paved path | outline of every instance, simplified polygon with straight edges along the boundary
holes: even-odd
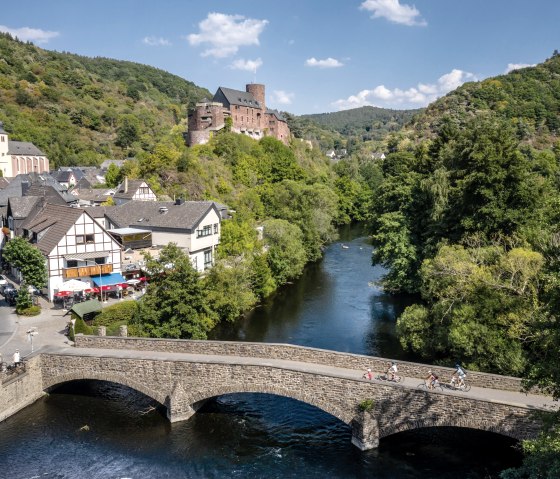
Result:
[[[44,352],[60,353],[66,355],[86,357],[101,357],[127,359],[142,359],[168,361],[182,361],[200,363],[253,365],[274,367],[301,372],[316,373],[346,379],[370,382],[361,378],[364,371],[341,368],[327,365],[276,359],[230,356],[178,353],[151,351],[79,348],[66,347],[64,348],[45,348]],[[556,408],[560,405],[549,397],[518,392],[497,390],[487,388],[473,387],[468,393],[458,391],[430,392],[430,394],[441,394],[458,396],[498,403],[524,407],[543,409]],[[404,378],[402,382],[398,384],[390,382],[373,380],[372,383],[387,384],[408,389],[415,389],[423,380],[416,378]]]

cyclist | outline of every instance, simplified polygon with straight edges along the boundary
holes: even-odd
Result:
[[[426,379],[426,384],[428,388],[428,389],[432,389],[437,385],[438,381],[438,376],[430,370],[428,376],[424,379]]]
[[[458,362],[455,366],[456,370],[454,372],[452,376],[451,384],[457,387],[463,387],[465,384],[466,373],[465,372],[461,367],[459,363]]]
[[[372,380],[373,378],[373,374],[370,368],[367,368],[367,370],[363,375],[362,377],[365,379]]]
[[[395,380],[395,376],[398,371],[397,367],[396,362],[392,361],[390,366],[386,373],[387,379],[390,380],[394,381]]]

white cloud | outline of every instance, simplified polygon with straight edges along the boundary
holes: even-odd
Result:
[[[274,90],[272,93],[271,98],[272,102],[278,104],[286,105],[291,104],[294,97],[294,93],[284,92],[286,91],[280,90]]]
[[[367,105],[391,108],[405,108],[424,107],[438,98],[455,89],[467,81],[473,81],[477,80],[474,74],[457,69],[453,69],[452,71],[441,76],[435,83],[427,84],[420,83],[415,87],[411,87],[405,90],[397,88],[390,89],[383,85],[379,85],[370,90],[363,90],[355,95],[352,95],[346,99],[339,99],[331,104],[339,110],[362,107]]]
[[[506,74],[514,70],[520,69],[528,67],[532,67],[536,65],[534,64],[529,64],[521,63],[517,64],[513,63],[508,63],[506,70],[503,72]]]
[[[147,45],[152,46],[170,46],[172,42],[162,37],[148,36],[143,38],[142,42]]]
[[[385,18],[394,23],[403,24],[409,26],[424,26],[428,24],[423,18],[422,20],[420,13],[414,5],[400,4],[398,0],[366,0],[361,4],[360,8],[368,11],[372,13],[372,18]]]
[[[256,72],[258,68],[262,67],[263,61],[259,58],[255,60],[250,60],[238,59],[234,61],[229,65],[231,69],[248,71],[252,72]]]
[[[333,68],[342,67],[344,64],[338,60],[330,57],[322,60],[318,60],[313,57],[306,60],[305,64],[310,67],[327,68]]]
[[[43,44],[48,43],[49,40],[58,36],[59,36],[59,32],[45,30],[27,27],[15,28],[11,28],[0,24],[0,32],[8,33],[22,41],[30,41],[34,42],[38,44]]]
[[[218,58],[223,58],[236,54],[241,46],[259,45],[259,36],[268,22],[267,20],[262,20],[246,18],[241,15],[229,15],[218,13],[209,13],[206,19],[202,20],[199,24],[199,33],[189,34],[186,38],[192,46],[204,44],[210,46],[202,54],[202,56],[212,56]]]

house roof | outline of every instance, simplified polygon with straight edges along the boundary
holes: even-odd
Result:
[[[5,188],[9,185],[10,181],[5,177],[0,177],[0,190]]]
[[[275,116],[277,120],[286,122],[287,121],[285,117],[277,110],[273,109],[267,109],[265,114],[269,114]]]
[[[68,170],[61,170],[50,172],[51,176],[59,182],[63,182],[67,183],[73,175],[74,179],[77,179],[77,175],[70,169]]]
[[[104,170],[108,169],[111,164],[115,164],[118,167],[122,167],[124,164],[126,160],[106,159],[108,160],[105,160],[101,163],[100,168]]]
[[[92,206],[86,208],[88,213],[94,218],[102,218],[109,212],[115,209],[117,207],[115,206]]]
[[[115,198],[132,199],[135,194],[142,184],[145,183],[145,180],[128,180],[128,185],[126,193],[125,190],[125,182],[121,183],[118,188],[114,196]]]
[[[193,230],[213,207],[216,211],[219,217],[220,215],[215,203],[211,201],[188,201],[181,204],[177,204],[173,202],[158,202],[136,201],[133,200],[122,205],[115,207],[106,213],[107,218],[115,225],[119,228],[130,227],[137,227],[145,229],[157,228],[161,228],[169,230]]]
[[[43,197],[31,196],[26,196],[24,197],[13,197],[8,199],[9,207],[11,214],[14,219],[22,219],[27,218],[34,207],[43,202]]]
[[[79,188],[81,189],[76,188],[74,194],[78,199],[86,201],[101,202],[106,201],[109,196],[108,189],[95,189]]]
[[[229,103],[229,104],[246,106],[256,108],[262,108],[262,105],[254,97],[252,93],[232,89],[223,87],[219,87],[214,97],[213,101],[219,100],[219,94],[220,90],[222,93]]]
[[[47,203],[39,213],[33,218],[23,223],[21,228],[38,234],[42,234],[36,245],[43,254],[48,255],[68,232],[70,228],[74,225],[81,215],[85,213],[85,210],[71,207],[51,204]]]
[[[12,155],[35,156],[45,156],[45,154],[38,149],[33,143],[8,140],[8,154]]]

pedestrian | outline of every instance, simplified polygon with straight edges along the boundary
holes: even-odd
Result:
[[[13,355],[13,364],[17,366],[20,362],[20,354],[19,349],[16,349]]]

